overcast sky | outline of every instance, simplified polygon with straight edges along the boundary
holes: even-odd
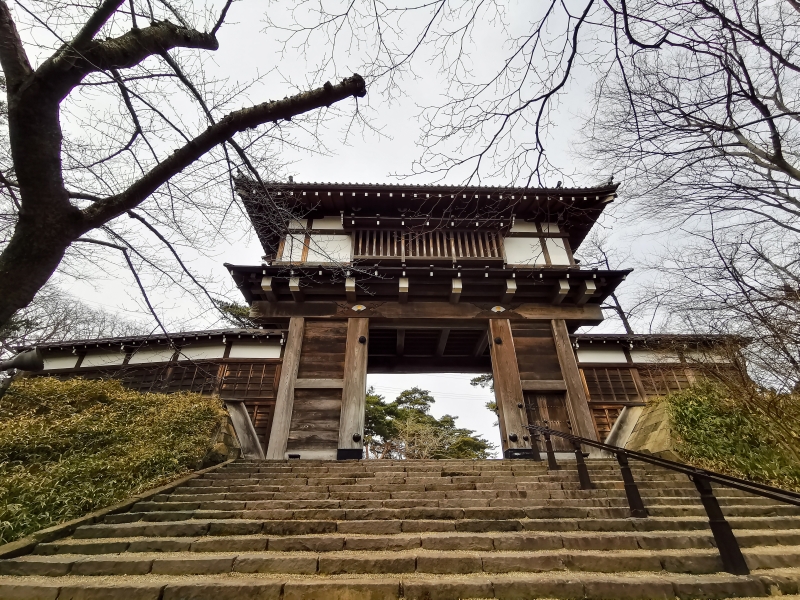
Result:
[[[368,129],[352,130],[346,138],[347,119],[332,122],[324,140],[331,153],[324,155],[287,149],[281,158],[296,181],[382,183],[399,181],[394,175],[408,173],[421,152],[416,144],[420,131],[418,116],[421,106],[435,103],[442,84],[433,65],[420,61],[415,64],[415,76],[406,78],[402,83],[405,94],[389,104],[384,96],[370,92],[362,105],[371,125],[379,134]],[[228,77],[233,82],[246,82],[261,74],[264,79],[249,92],[250,101],[258,102],[290,95],[294,86],[305,88],[316,57],[313,50],[304,56],[290,47],[283,54],[275,39],[264,33],[264,9],[268,5],[274,18],[280,21],[282,4],[243,0],[232,6],[226,25],[219,34],[220,48],[205,66],[209,77]],[[492,397],[488,391],[468,386],[469,375],[370,376],[367,382],[390,401],[402,390],[415,385],[430,390],[436,401],[432,412],[437,416],[447,413],[459,416],[458,425],[474,429],[494,443],[500,442],[494,416],[483,405]],[[608,174],[587,175],[570,151],[576,141],[581,112],[590,98],[591,77],[578,76],[569,84],[558,108],[548,144],[549,159],[585,185],[598,184],[606,180]],[[128,273],[124,272],[87,281],[74,281],[60,276],[59,285],[92,305],[148,322],[152,321]],[[207,258],[187,251],[184,257],[196,271],[213,275],[216,289],[230,289],[230,299],[241,302],[222,263],[258,264],[263,251],[249,228]],[[172,330],[220,326],[208,311],[200,311],[190,298],[160,289],[154,301],[161,316]],[[472,48],[473,72],[488,72],[497,61],[504,37],[498,29],[487,22],[477,29]],[[611,230],[620,253],[643,257],[655,248],[658,239],[625,230],[625,219],[604,218],[603,225]],[[511,22],[522,27],[533,18],[537,3],[522,0],[512,4]],[[355,71],[360,59],[339,56],[339,73],[331,73],[330,79]],[[602,329],[619,330],[618,324],[609,321]],[[443,182],[460,184],[458,173]],[[507,181],[484,181],[488,184],[507,184]],[[426,183],[425,177],[412,182]]]

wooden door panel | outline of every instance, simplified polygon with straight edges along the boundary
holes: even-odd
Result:
[[[529,422],[532,424],[547,427],[554,430],[572,434],[571,422],[570,424],[566,403],[566,395],[562,392],[547,393],[535,392],[525,392],[525,401]],[[564,452],[573,452],[571,441],[552,435],[551,440],[555,451]]]

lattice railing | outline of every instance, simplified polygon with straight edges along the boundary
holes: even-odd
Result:
[[[455,260],[472,258],[493,259],[502,259],[503,255],[501,236],[496,231],[455,231],[437,230],[419,233],[407,231],[387,230],[355,230],[354,235],[354,258],[447,258]]]

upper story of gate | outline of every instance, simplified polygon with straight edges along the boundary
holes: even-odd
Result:
[[[313,183],[271,184],[266,191],[246,180],[239,180],[238,189],[265,252],[264,259],[268,264],[305,266],[348,265],[359,262],[375,265],[443,265],[486,266],[511,265],[518,268],[575,266],[573,254],[606,206],[616,197],[617,184],[611,184],[590,188],[519,188]]]
[[[227,265],[240,291],[251,306],[251,316],[270,326],[291,315],[323,315],[335,310],[315,303],[338,302],[362,307],[364,317],[390,319],[388,312],[395,302],[401,305],[417,304],[415,309],[401,307],[396,315],[421,314],[421,303],[444,303],[461,306],[449,309],[428,306],[425,318],[441,315],[464,316],[470,310],[483,314],[515,316],[516,312],[538,310],[543,318],[566,318],[574,326],[599,322],[600,305],[630,271],[581,267],[573,255],[603,211],[616,196],[617,185],[611,183],[591,188],[511,188],[280,182],[263,187],[241,177],[236,185],[264,250],[261,264]],[[545,313],[535,307],[551,306]]]

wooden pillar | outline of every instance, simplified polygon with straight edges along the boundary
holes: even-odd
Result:
[[[369,318],[350,318],[348,321],[344,368],[344,379],[337,456],[338,460],[357,459],[363,458],[363,445],[365,410],[367,365],[368,353],[368,336]]]
[[[297,377],[304,330],[304,317],[291,317],[289,329],[284,349],[280,380],[276,400],[268,448],[266,456],[267,460],[283,460],[285,456],[291,421],[294,401],[294,388]]]
[[[489,319],[490,346],[495,394],[498,411],[503,453],[505,458],[529,458],[532,454],[529,431],[525,427],[528,423],[524,403],[524,399],[516,353],[509,319]]]
[[[593,419],[588,404],[588,400],[580,374],[575,356],[569,340],[569,334],[564,319],[551,320],[551,324],[556,351],[567,390],[567,407],[574,434],[586,438],[597,440]]]

